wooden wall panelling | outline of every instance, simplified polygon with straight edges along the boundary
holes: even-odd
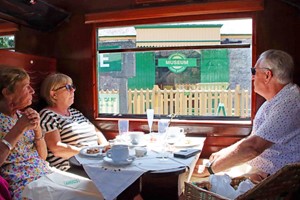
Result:
[[[278,0],[265,0],[265,11],[257,13],[257,22],[256,20],[257,28],[257,42],[257,54],[260,54],[264,51],[270,49],[278,49],[283,50],[289,53],[294,58],[295,64],[294,82],[300,85],[300,47],[300,28],[300,9],[295,6],[292,6],[282,1]]]
[[[41,100],[39,94],[40,87],[41,83],[43,80],[47,75],[56,71],[56,60],[52,58],[49,58],[32,55],[26,54],[10,51],[4,50],[0,50],[0,65],[4,66],[17,67],[23,68],[27,71],[30,76],[31,80],[31,85],[35,91],[35,93],[33,96],[33,102],[32,107],[33,107],[38,110],[42,108],[44,105]]]
[[[95,85],[93,72],[95,56],[94,43],[93,42],[94,32],[93,25],[88,25],[84,23],[84,15],[72,15],[67,23],[65,23],[54,31],[50,32],[41,32],[23,27],[16,33],[16,51],[24,52],[36,55],[54,57],[57,61],[57,71],[66,74],[72,78],[76,86],[74,107],[80,110],[84,115],[90,119],[94,119],[94,107],[93,94]]]
[[[57,70],[70,76],[76,86],[74,107],[81,111],[84,115],[90,119],[93,119],[97,116],[94,116],[96,102],[94,102],[94,97],[93,95],[96,89],[96,81],[95,83],[96,76],[94,73],[95,64],[94,63],[96,59],[95,55],[96,55],[94,39],[96,33],[94,32],[93,25],[88,25],[84,24],[84,15],[76,15],[71,17],[72,20],[65,26],[60,31],[57,35],[60,39],[56,46],[60,53],[57,66]]]
[[[0,35],[5,35],[12,34],[17,31],[18,31],[18,25],[12,23],[6,22],[8,23],[0,23]]]
[[[202,15],[216,14],[220,13],[224,14],[228,13],[249,12],[263,10],[263,0],[245,0],[243,1],[233,1],[213,2],[193,4],[188,4],[179,6],[175,6],[147,8],[135,9],[118,11],[106,12],[87,14],[85,16],[85,23],[89,24],[92,23],[104,23],[111,22],[128,21],[139,20],[164,18],[173,17],[189,16]]]

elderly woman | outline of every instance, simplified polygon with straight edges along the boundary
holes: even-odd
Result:
[[[64,74],[58,73],[49,75],[44,81],[41,88],[41,96],[45,99],[48,104],[48,106],[40,111],[41,119],[41,126],[45,134],[45,138],[48,148],[48,160],[51,166],[58,168],[62,170],[67,170],[69,167],[68,159],[73,156],[79,153],[81,148],[87,146],[92,146],[100,144],[108,144],[108,142],[100,131],[79,111],[70,107],[74,101],[74,93],[76,88],[74,86],[71,78]]]
[[[45,160],[47,155],[47,150],[43,135],[40,126],[40,118],[38,113],[34,110],[28,107],[32,102],[33,89],[30,85],[30,79],[28,74],[23,69],[7,67],[1,67],[0,70],[0,132],[0,175],[9,183],[11,191],[11,195],[13,199],[22,199],[21,194],[26,184],[37,179],[46,174],[52,173],[51,172],[50,168]]]

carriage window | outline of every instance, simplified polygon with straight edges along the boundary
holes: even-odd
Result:
[[[12,35],[8,35],[4,36],[0,36],[0,49],[13,49],[15,45],[14,40],[14,36]]]
[[[97,55],[98,105],[99,117],[133,115],[131,116],[144,116],[147,108],[154,108],[155,115],[166,116],[173,114],[188,119],[224,117],[231,119],[251,119],[251,76],[250,69],[252,65],[252,19],[241,19],[226,21],[210,21],[170,24],[141,25],[129,27],[121,27],[105,29],[98,28]]]

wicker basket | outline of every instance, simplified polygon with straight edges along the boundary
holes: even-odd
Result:
[[[222,196],[212,192],[206,189],[211,187],[206,185],[208,181],[201,181],[203,182],[195,183],[189,183],[185,182],[185,189],[186,199],[193,200],[193,199],[202,200],[227,200],[228,198]],[[232,179],[231,184],[232,187],[237,188],[240,182],[246,180],[246,177],[240,176],[242,177],[237,177]]]
[[[185,182],[185,196],[186,200],[228,200],[228,199],[217,194],[209,191],[205,189],[203,189],[191,183]]]
[[[276,199],[293,199],[289,198],[294,192],[300,190],[300,163],[296,163],[294,164],[289,164],[284,167],[280,170],[274,174],[268,177],[262,181],[250,190],[243,194],[237,197],[236,200],[247,199],[267,199],[271,200]],[[204,189],[197,186],[192,183],[185,182],[185,196],[187,200],[229,200],[224,197]],[[236,179],[231,183],[238,184],[243,179]]]

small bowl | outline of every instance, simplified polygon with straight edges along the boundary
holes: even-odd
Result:
[[[128,135],[130,139],[131,144],[133,145],[137,145],[142,143],[144,139],[144,134],[145,133],[141,132],[135,131],[137,132],[128,132]]]
[[[136,148],[135,149],[135,156],[138,157],[142,157],[146,155],[147,155],[147,149],[143,147],[138,147]]]

